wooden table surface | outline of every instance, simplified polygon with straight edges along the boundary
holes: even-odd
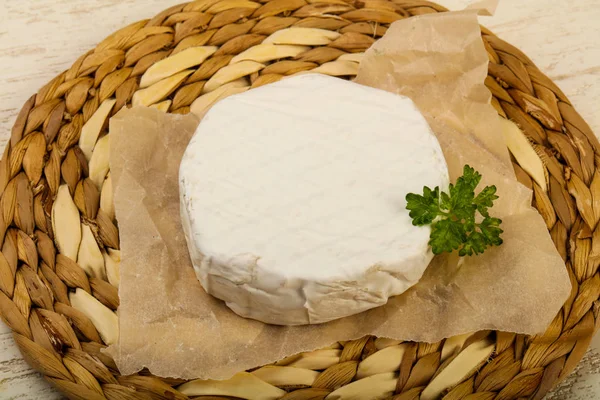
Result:
[[[115,30],[137,20],[151,17],[160,11],[184,0],[0,0],[0,152],[9,138],[11,126],[21,105],[46,82],[70,66],[75,59]],[[502,0],[494,17],[482,18],[482,23],[508,42],[520,48],[563,90],[596,133],[600,134],[600,40],[600,0]],[[21,359],[8,328],[0,322],[0,399],[57,399],[62,397]],[[597,337],[590,350],[576,371],[547,398],[554,400],[563,399],[583,400],[600,398],[600,338]],[[470,0],[437,0],[450,9],[462,9]]]

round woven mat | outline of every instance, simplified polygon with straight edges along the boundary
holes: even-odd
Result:
[[[68,397],[76,399],[182,399],[199,395],[206,399],[368,399],[372,398],[415,399],[540,399],[574,368],[585,352],[597,327],[597,301],[600,295],[600,231],[595,228],[600,217],[600,177],[594,164],[600,161],[600,143],[558,87],[542,74],[524,54],[482,27],[482,35],[490,60],[487,85],[493,94],[493,104],[499,114],[520,124],[546,166],[549,191],[545,192],[515,163],[518,180],[534,190],[534,203],[544,219],[571,276],[572,294],[544,335],[534,337],[489,331],[451,338],[437,343],[405,343],[372,337],[335,344],[329,348],[289,358],[274,367],[260,369],[215,386],[154,377],[146,373],[121,377],[113,361],[101,352],[112,331],[105,317],[118,308],[118,232],[111,201],[111,190],[105,146],[94,144],[106,134],[108,118],[126,105],[141,104],[178,114],[202,110],[218,99],[307,69],[346,78],[355,76],[360,56],[396,20],[421,14],[447,11],[442,7],[424,0],[202,0],[172,7],[149,20],[134,23],[113,34],[33,95],[20,111],[0,165],[0,311],[25,359]],[[69,301],[75,287],[91,294],[87,302]],[[78,146],[80,136],[85,136],[85,146]]]

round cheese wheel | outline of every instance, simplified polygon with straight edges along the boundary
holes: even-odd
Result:
[[[424,119],[410,99],[336,78],[313,74],[294,77],[221,100],[205,115],[187,148],[180,167],[180,192],[182,220],[191,257],[197,277],[206,291],[225,302],[238,315],[273,324],[290,325],[323,323],[385,304],[389,297],[401,294],[418,281],[432,258],[428,243],[430,228],[413,226],[406,207],[405,195],[410,192],[422,193],[423,186],[448,186],[448,170],[439,143]]]

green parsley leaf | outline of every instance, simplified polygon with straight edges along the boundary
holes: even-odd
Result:
[[[499,227],[502,221],[497,218],[490,217],[488,210],[497,198],[495,186],[487,186],[475,196],[475,190],[483,177],[469,165],[465,165],[463,169],[463,175],[457,179],[456,184],[450,184],[447,192],[440,191],[438,187],[432,190],[427,187],[423,187],[423,195],[411,193],[406,195],[407,206],[413,225],[419,226],[431,224],[430,245],[434,254],[458,250],[460,256],[469,256],[483,253],[487,247],[502,245],[501,235],[504,231]],[[476,216],[477,211],[482,217]]]
[[[459,256],[478,254],[482,253],[485,249],[487,245],[486,244],[485,239],[481,232],[473,231],[468,237],[464,244],[459,251]]]
[[[489,215],[487,211],[488,208],[493,206],[493,201],[499,197],[495,195],[496,191],[496,186],[486,186],[475,198],[473,202],[476,206],[477,210],[482,215],[486,217]]]
[[[433,190],[427,187],[423,187],[423,195],[413,194],[415,193],[409,193],[406,197],[407,204],[406,208],[410,211],[410,216],[413,220],[412,222],[415,226],[431,224],[440,211],[439,206],[439,188],[437,187]]]
[[[478,226],[485,238],[487,243],[490,245],[497,246],[502,245],[503,241],[500,236],[504,231],[499,227],[502,221],[498,218],[486,217],[479,226]]]
[[[443,252],[451,252],[458,249],[466,239],[466,234],[462,224],[458,221],[454,221],[450,219],[443,219],[433,224],[429,244],[432,246],[433,254],[439,254]]]

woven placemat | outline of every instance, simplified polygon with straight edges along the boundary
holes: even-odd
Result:
[[[443,7],[424,0],[202,0],[169,8],[153,18],[132,24],[111,35],[32,96],[20,111],[0,165],[0,311],[26,361],[71,399],[181,399],[202,395],[204,399],[352,399],[391,398],[397,400],[445,398],[475,400],[541,398],[577,365],[596,331],[600,290],[600,231],[595,228],[600,218],[600,178],[595,163],[600,161],[600,143],[560,89],[534,66],[527,56],[482,27],[482,37],[490,59],[487,85],[493,94],[493,105],[500,115],[519,123],[546,167],[549,192],[543,191],[518,164],[514,164],[519,180],[534,191],[534,204],[544,219],[571,278],[573,292],[544,335],[532,337],[488,330],[432,343],[403,343],[381,338],[367,337],[287,359],[275,366],[238,375],[234,380],[213,385],[154,377],[146,373],[121,377],[113,361],[101,352],[108,328],[100,314],[113,315],[119,304],[117,291],[118,231],[112,207],[105,146],[94,145],[106,132],[108,119],[124,106],[142,104],[173,113],[188,113],[193,106],[200,109],[225,96],[305,70],[346,78],[355,76],[362,52],[385,33],[391,22],[416,15],[446,11]],[[71,303],[69,295],[78,287],[91,295],[89,301]],[[84,134],[87,146],[77,145]]]

